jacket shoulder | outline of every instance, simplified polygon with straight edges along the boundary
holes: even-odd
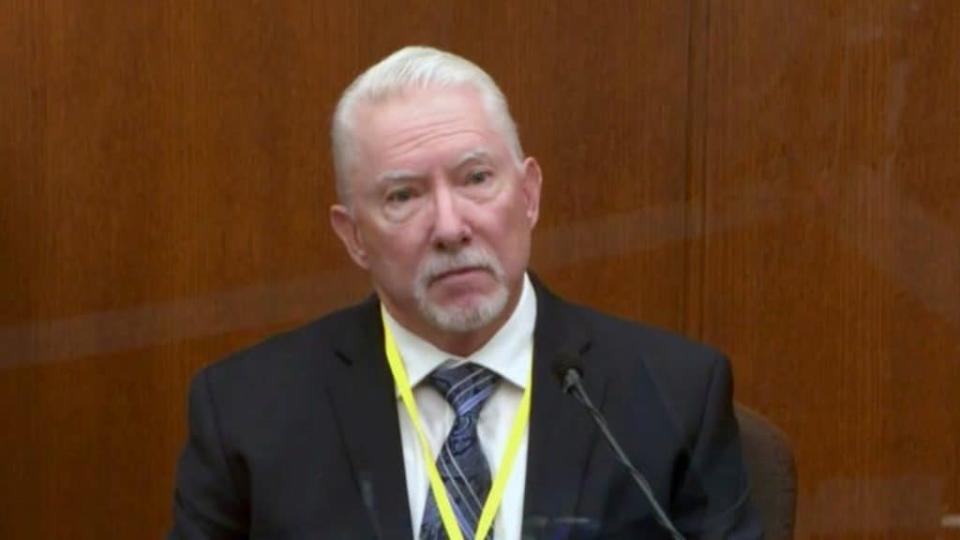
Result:
[[[604,313],[591,308],[574,304],[567,304],[573,318],[581,323],[596,344],[624,351],[634,351],[648,361],[654,363],[681,363],[685,367],[693,367],[697,364],[706,367],[724,355],[712,346],[697,341],[674,331]]]
[[[231,354],[200,369],[195,378],[206,377],[214,381],[239,384],[245,383],[262,384],[264,377],[296,376],[308,368],[320,366],[334,358],[334,346],[345,333],[356,327],[358,321],[371,310],[376,309],[376,301],[371,298],[357,304],[331,312],[305,324],[271,336],[259,342]]]
[[[653,392],[680,424],[696,424],[701,416],[712,385],[717,383],[719,378],[722,385],[731,384],[729,362],[723,353],[713,347],[668,330],[602,313],[587,307],[571,306],[571,314],[580,322],[591,337],[591,347],[585,360],[605,372],[616,388],[625,393],[645,391]]]

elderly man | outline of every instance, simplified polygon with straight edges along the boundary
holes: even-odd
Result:
[[[535,159],[524,155],[504,97],[488,74],[463,58],[433,49],[411,46],[394,53],[361,75],[345,92],[335,112],[332,133],[339,202],[330,209],[331,224],[355,263],[369,274],[375,294],[366,301],[269,340],[204,369],[193,382],[190,398],[190,436],[178,467],[172,538],[494,538],[501,540],[548,537],[655,538],[761,538],[760,526],[750,505],[731,399],[731,378],[727,361],[714,351],[672,335],[562,302],[527,272],[532,232],[538,218],[542,173]],[[607,444],[590,415],[564,390],[572,388],[595,402],[648,488],[646,494]]]

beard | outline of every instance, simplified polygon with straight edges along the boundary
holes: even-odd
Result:
[[[415,281],[414,294],[420,314],[436,328],[443,331],[463,333],[479,329],[490,323],[501,314],[509,299],[509,292],[502,266],[497,258],[484,249],[477,247],[470,247],[453,254],[434,255],[425,260],[418,269]],[[469,305],[440,306],[428,298],[428,286],[441,274],[466,267],[480,268],[492,274],[496,282],[495,290]]]

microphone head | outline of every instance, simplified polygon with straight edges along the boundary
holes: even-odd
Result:
[[[573,352],[565,350],[559,350],[553,365],[553,370],[565,393],[569,393],[578,380],[582,377],[583,372],[581,359],[579,355]]]

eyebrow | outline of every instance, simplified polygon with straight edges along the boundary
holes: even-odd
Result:
[[[387,184],[402,183],[402,182],[415,180],[423,177],[423,175],[409,170],[396,170],[392,171],[388,171],[378,176],[376,180],[377,184]]]
[[[481,162],[492,163],[493,161],[491,154],[484,149],[480,148],[481,149],[474,149],[467,152],[461,157],[455,168],[460,168],[471,162]]]
[[[417,180],[424,178],[423,174],[409,170],[397,169],[399,170],[388,171],[381,174],[376,179],[376,184],[391,184],[400,183]],[[486,150],[482,148],[468,150],[461,157],[453,169],[458,169],[472,162],[480,162],[493,163],[492,155]]]

